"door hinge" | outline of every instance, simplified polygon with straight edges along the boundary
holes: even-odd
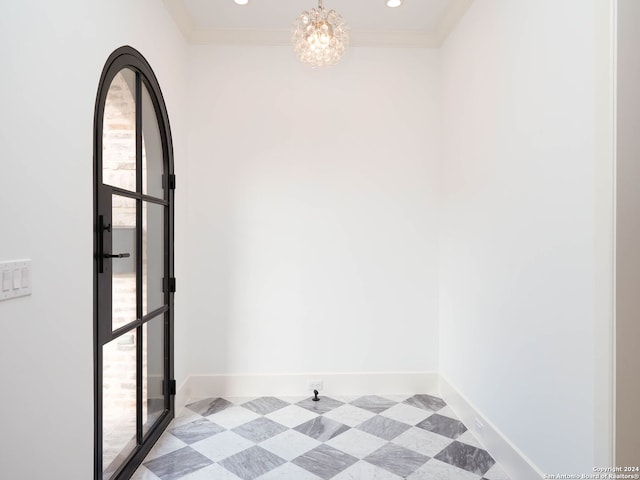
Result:
[[[167,282],[167,279],[163,279],[163,292],[175,293],[176,291],[176,278],[174,277],[170,277]]]
[[[167,176],[163,175],[162,178],[163,187],[165,187],[171,190],[175,190],[176,186],[176,176],[175,174],[171,174]]]
[[[169,395],[176,395],[176,381],[174,380],[170,380],[168,384],[169,390]],[[166,384],[163,380],[163,392],[165,389]]]

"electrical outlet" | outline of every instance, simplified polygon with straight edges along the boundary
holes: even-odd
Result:
[[[311,391],[316,390],[321,391],[323,388],[323,381],[321,380],[308,380],[307,383],[307,390]]]
[[[475,419],[475,428],[476,432],[480,437],[484,437],[484,429],[485,427],[482,421],[477,417]]]

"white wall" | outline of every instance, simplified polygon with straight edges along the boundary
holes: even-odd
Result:
[[[438,51],[351,48],[341,64],[333,68],[316,71],[298,62],[289,47],[218,47],[196,46],[189,49],[190,96],[189,127],[189,246],[191,371],[196,374],[432,371],[437,369],[438,349],[437,297],[437,172],[439,132]]]
[[[0,464],[3,478],[21,479],[84,480],[92,478],[93,466],[93,225],[93,115],[98,82],[106,59],[115,48],[128,44],[142,51],[156,72],[166,100],[174,134],[177,173],[185,173],[182,114],[184,43],[161,3],[150,0],[132,2],[124,0],[101,1],[63,0],[6,3],[0,21],[0,57],[3,63],[0,75],[0,143],[2,150],[0,177],[0,260],[27,258],[33,259],[33,296],[0,303],[0,375],[3,393],[0,399]],[[178,378],[185,376],[184,350],[179,342],[176,363]],[[180,211],[186,211],[186,198],[178,194]],[[183,231],[178,232],[178,250],[184,248]],[[182,305],[177,297],[178,317]],[[183,267],[178,263],[178,276]]]
[[[438,370],[439,349],[442,373],[546,473],[588,471],[593,465],[594,328],[599,324],[593,308],[594,278],[595,129],[594,32],[598,25],[591,0],[521,2],[477,0],[445,46],[441,80],[439,51],[352,48],[338,67],[317,71],[298,64],[289,48],[191,47],[188,52],[159,1],[38,2],[10,4],[0,19],[1,86],[0,259],[33,258],[33,297],[0,303],[0,374],[5,394],[0,401],[0,465],[7,478],[91,479],[93,449],[92,132],[96,88],[106,57],[125,43],[140,49],[154,68],[165,96],[173,128],[178,178],[176,376],[179,383],[190,373],[266,373],[421,371]],[[443,183],[440,245],[438,190]],[[441,135],[444,140],[444,161],[439,172]]]
[[[617,175],[616,308],[617,361],[616,396],[616,465],[637,465],[640,442],[640,410],[637,405],[640,394],[640,377],[638,370],[640,363],[640,323],[638,319],[640,304],[638,289],[640,282],[640,220],[638,213],[640,206],[640,139],[638,135],[640,128],[640,64],[637,47],[640,43],[640,2],[633,0],[618,0],[618,51],[617,152]]]
[[[491,422],[544,473],[590,473],[594,463],[594,393],[595,339],[596,317],[594,303],[596,272],[595,230],[597,121],[596,50],[600,18],[596,17],[596,0],[516,2],[508,0],[477,0],[443,47],[443,197],[440,274],[441,373]]]

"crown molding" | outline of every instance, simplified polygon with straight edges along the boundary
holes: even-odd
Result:
[[[190,41],[191,32],[193,32],[195,28],[194,22],[189,13],[183,0],[163,0],[164,5],[173,19],[186,40]]]
[[[163,0],[164,4],[188,43],[200,45],[224,45],[287,46],[291,44],[291,31],[287,29],[235,29],[211,28],[205,29],[196,27],[185,5],[183,0]],[[437,48],[441,46],[471,5],[474,0],[455,0],[450,5],[444,15],[442,20],[435,30],[435,34],[420,30],[350,30],[350,46],[371,47],[428,48]]]
[[[278,29],[194,29],[184,34],[189,43],[200,45],[238,45],[271,46],[291,46],[291,30]],[[350,46],[378,47],[435,48],[440,45],[439,38],[430,36],[421,31],[383,31],[351,30],[349,42]]]
[[[373,47],[388,47],[411,48],[437,48],[439,44],[438,38],[428,34],[426,31],[416,30],[389,31],[375,30],[352,30],[350,33],[350,45],[354,46]]]
[[[228,29],[213,28],[209,29],[194,29],[190,34],[189,39],[190,43],[202,45],[204,44],[223,45],[254,45],[273,46],[290,45],[291,30],[281,29]]]
[[[473,2],[473,0],[455,0],[449,6],[436,30],[436,37],[438,40],[438,46],[441,46],[445,42],[449,35],[457,25],[468,10]]]

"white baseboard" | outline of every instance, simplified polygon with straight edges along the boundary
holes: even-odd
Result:
[[[440,395],[462,421],[466,425],[511,478],[522,480],[540,480],[544,475],[524,453],[511,443],[503,433],[494,425],[467,399],[444,378],[440,375]],[[476,426],[476,418],[483,422],[483,433],[478,432]]]
[[[201,375],[190,375],[178,390],[176,397],[176,408],[177,412],[190,400],[212,397],[246,397],[266,395],[293,396],[302,396],[312,394],[307,388],[307,380],[322,380],[324,385],[321,394],[330,395],[403,394],[428,393],[437,394],[439,375],[434,372],[376,372],[372,373],[313,373],[291,374],[247,374],[231,375],[227,374]]]
[[[175,417],[179,416],[184,408],[189,402],[189,391],[188,387],[189,377],[183,381],[181,385],[177,388],[176,392],[175,401]]]

